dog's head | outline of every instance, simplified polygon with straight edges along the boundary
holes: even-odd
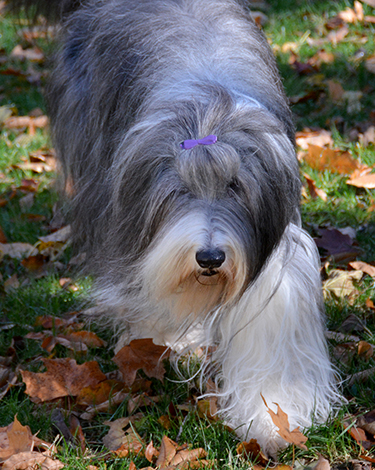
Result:
[[[235,300],[259,274],[279,242],[287,225],[296,215],[300,194],[299,173],[292,142],[288,138],[281,122],[264,108],[237,104],[231,99],[222,97],[208,107],[187,106],[182,111],[161,115],[160,121],[141,122],[131,138],[126,140],[126,158],[121,158],[117,172],[116,211],[124,219],[122,244],[134,263],[138,264],[143,286],[157,301],[173,303],[173,309],[182,315],[193,313],[197,315]],[[199,144],[187,149],[181,143],[184,139],[201,138],[214,133],[218,140],[208,145]]]

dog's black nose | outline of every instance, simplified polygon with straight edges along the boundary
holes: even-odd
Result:
[[[200,267],[207,269],[219,268],[225,260],[225,254],[222,250],[218,249],[213,249],[211,250],[201,250],[196,253],[196,260]]]

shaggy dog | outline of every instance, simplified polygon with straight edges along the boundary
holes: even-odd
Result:
[[[280,406],[288,415],[291,429],[326,420],[338,398],[333,371],[327,353],[318,258],[314,242],[300,226],[299,205],[301,184],[295,152],[292,118],[268,42],[243,7],[232,0],[88,0],[83,3],[44,0],[44,12],[63,14],[60,45],[48,95],[53,138],[65,175],[73,183],[73,227],[75,238],[87,252],[89,270],[95,274],[97,297],[108,317],[126,340],[150,336],[158,344],[167,344],[180,350],[210,347],[211,360],[217,367],[216,378],[221,417],[242,437],[255,437],[266,452],[273,454],[285,443],[277,433],[261,397]]]

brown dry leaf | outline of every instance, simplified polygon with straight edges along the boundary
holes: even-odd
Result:
[[[129,466],[128,470],[137,470],[136,467],[136,466],[132,460],[129,465]]]
[[[354,426],[349,426],[352,424],[348,422],[344,422],[343,424],[345,429],[348,429],[348,431],[350,435],[357,443],[360,447],[362,447],[367,450],[371,447],[374,443],[368,440],[366,434],[364,430],[358,427]]]
[[[363,3],[364,3],[372,7],[373,8],[375,8],[375,0],[361,0],[362,2]]]
[[[313,470],[330,470],[330,465],[329,461],[319,454],[319,457],[316,465],[314,466]]]
[[[219,421],[218,410],[217,397],[213,396],[214,397],[209,397],[205,399],[202,399],[197,402],[197,408],[198,414],[199,416],[204,418],[205,417],[212,421]]]
[[[375,187],[375,173],[371,173],[372,168],[368,167],[361,170],[357,170],[352,173],[350,177],[346,182],[346,184],[361,188],[374,189]]]
[[[84,344],[91,348],[97,348],[104,347],[108,344],[103,340],[95,334],[95,333],[83,330],[84,331],[73,332],[66,336],[72,341],[85,343]]]
[[[332,53],[328,52],[323,49],[320,49],[316,54],[309,59],[309,63],[310,63],[319,67],[322,63],[329,64],[333,63],[335,60],[335,55]]]
[[[42,453],[36,452],[22,452],[11,457],[3,463],[2,470],[32,470],[36,469],[43,470],[59,470],[64,467],[63,463],[56,459],[53,459],[46,455]]]
[[[87,408],[85,412],[81,414],[81,418],[88,421],[92,420],[98,413],[103,412],[107,412],[123,402],[124,400],[129,398],[129,392],[120,392],[116,393],[108,400],[98,405],[91,406]]]
[[[46,265],[48,261],[48,258],[43,255],[39,253],[39,254],[25,258],[22,260],[21,264],[29,271],[33,273],[37,273],[42,272]]]
[[[355,382],[361,383],[365,382],[368,379],[375,374],[375,367],[372,367],[372,368],[353,374],[347,384],[350,388]]]
[[[354,10],[350,8],[346,8],[346,10],[342,11],[338,14],[338,17],[342,19],[345,23],[353,23],[357,22],[357,16]]]
[[[368,23],[375,24],[375,16],[366,15],[365,17],[364,15],[364,21]]]
[[[365,303],[367,308],[372,309],[370,310],[375,310],[375,306],[373,302],[370,298],[368,298]]]
[[[359,270],[366,274],[367,274],[372,277],[375,278],[375,266],[373,266],[369,264],[362,261],[354,261],[349,263],[350,267],[351,267],[355,270]]]
[[[21,260],[27,256],[36,255],[37,251],[33,246],[27,243],[16,242],[14,243],[0,243],[0,258],[5,255],[9,256],[9,257]]]
[[[344,271],[335,269],[330,272],[328,279],[323,282],[323,293],[325,298],[330,297],[333,295],[338,298],[349,297],[355,296],[359,294],[358,289],[354,286],[353,282],[357,282],[361,279],[363,275],[363,271]]]
[[[48,127],[49,121],[47,116],[43,115],[38,117],[24,116],[14,116],[7,119],[4,123],[4,127],[11,129],[18,129],[29,128],[31,133],[35,132],[35,128],[43,128]]]
[[[83,388],[77,397],[77,404],[85,405],[89,406],[93,406],[101,404],[109,400],[114,394],[123,389],[124,384],[114,380],[105,380],[96,385]]]
[[[363,429],[373,436],[375,435],[375,410],[370,410],[372,411],[368,412],[363,415],[358,417],[357,423],[359,427]]]
[[[20,285],[18,278],[16,273],[14,274],[4,282],[3,287],[5,292],[8,293],[15,289],[18,289]]]
[[[102,372],[97,362],[93,361],[87,362],[81,365],[77,365],[76,361],[68,358],[62,359],[42,359],[47,369],[47,372],[41,373],[35,373],[27,371],[21,371],[23,380],[26,385],[26,389],[25,393],[29,395],[32,400],[38,402],[50,401],[56,398],[67,396],[77,396],[83,388],[91,385],[95,385],[107,379]]]
[[[31,179],[23,179],[17,189],[20,189],[21,191],[34,193],[37,192],[40,184],[40,182],[34,179],[30,178]]]
[[[330,32],[327,36],[327,40],[333,44],[335,45],[340,42],[346,37],[349,32],[349,28],[345,25],[340,28],[340,29],[333,31]]]
[[[287,442],[296,445],[302,449],[307,450],[305,443],[307,441],[307,437],[303,435],[299,429],[297,428],[291,431],[289,430],[290,424],[289,426],[288,416],[280,407],[277,403],[275,403],[277,407],[277,413],[270,409],[267,404],[263,396],[261,395],[265,405],[267,407],[267,411],[270,415],[273,422],[275,426],[279,428],[277,431],[282,438]]]
[[[70,225],[68,225],[50,234],[50,235],[39,237],[39,240],[45,243],[54,242],[61,242],[65,243],[66,242],[70,239],[71,233],[71,229]]]
[[[172,423],[168,415],[163,415],[158,418],[158,421],[164,429],[168,430],[172,427]]]
[[[145,446],[145,444],[139,435],[131,428],[125,432],[123,430],[124,427],[128,425],[130,421],[125,418],[121,418],[112,422],[103,423],[111,427],[108,433],[103,439],[103,443],[105,446],[119,457],[127,457],[130,453],[139,454]]]
[[[44,59],[44,55],[42,51],[38,48],[37,47],[25,49],[23,49],[21,45],[16,45],[18,46],[15,46],[10,55],[10,57],[15,59],[22,60],[29,60],[35,62],[42,62]]]
[[[166,436],[164,435],[162,439],[159,456],[157,460],[155,465],[160,468],[168,467],[168,466],[176,454],[177,452],[177,444]]]
[[[339,82],[335,80],[327,80],[328,90],[329,96],[331,100],[335,103],[338,103],[342,101],[345,91],[340,82]]]
[[[172,459],[169,464],[170,465],[180,465],[185,462],[193,462],[206,457],[207,456],[207,452],[202,448],[198,448],[190,450],[187,449],[179,451]]]
[[[345,344],[340,344],[335,346],[333,350],[333,354],[336,360],[346,365],[352,360],[356,353],[356,344],[354,343],[343,343]]]
[[[354,10],[356,14],[358,21],[363,21],[364,19],[364,14],[363,7],[362,3],[356,0],[354,2]]]
[[[325,148],[312,144],[308,144],[308,150],[307,154],[304,158],[304,160],[310,167],[319,171],[329,170],[336,173],[343,174],[351,174],[354,170],[365,167],[361,163],[354,159],[348,151],[343,151],[336,149]]]
[[[159,455],[159,451],[153,446],[153,441],[151,440],[149,444],[147,446],[145,452],[145,458],[151,463],[157,459]]]
[[[242,442],[238,444],[236,450],[238,455],[241,455],[244,459],[245,457],[248,459],[256,462],[260,465],[265,467],[269,463],[269,459],[262,453],[261,448],[256,439],[252,439],[248,442]]]
[[[367,361],[373,356],[374,352],[374,347],[370,344],[365,341],[360,341],[358,344],[358,355]]]
[[[327,201],[327,195],[323,189],[317,188],[315,181],[306,173],[304,173],[304,177],[306,181],[308,186],[309,192],[312,198],[315,199],[318,197],[322,199],[323,201]]]
[[[9,459],[13,455],[31,449],[33,441],[33,436],[29,427],[21,425],[16,416],[15,415],[14,422],[7,426],[0,429],[0,462]]]
[[[136,374],[139,369],[142,369],[149,378],[153,377],[163,381],[165,370],[162,361],[168,358],[170,353],[169,348],[163,346],[155,345],[151,339],[141,339],[139,340],[133,340],[129,345],[122,348],[115,356],[113,360],[118,366],[122,374],[126,385],[131,386],[136,378]]]
[[[39,316],[37,317],[35,322],[35,326],[41,326],[46,329],[59,329],[59,328],[67,326],[69,324],[68,320],[50,315],[45,315],[43,316]]]
[[[132,396],[128,401],[128,406],[127,406],[129,415],[130,414],[132,414],[136,409],[144,407],[148,407],[152,406],[159,401],[160,397],[156,396],[152,397],[144,393],[140,393],[142,394],[137,394]]]

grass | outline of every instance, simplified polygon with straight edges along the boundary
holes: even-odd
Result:
[[[375,76],[365,69],[364,59],[374,52],[375,25],[361,23],[351,24],[346,38],[337,44],[328,42],[321,46],[309,46],[308,37],[314,40],[326,37],[325,23],[347,7],[353,7],[351,2],[271,0],[267,13],[269,20],[264,28],[275,52],[288,96],[294,97],[316,92],[317,99],[304,100],[293,106],[297,130],[321,128],[331,130],[336,147],[350,151],[355,158],[368,165],[375,165],[374,145],[363,146],[350,140],[350,130],[370,121],[370,113],[375,110]],[[91,279],[78,277],[68,263],[72,253],[68,250],[55,265],[41,277],[33,275],[17,260],[4,257],[0,264],[0,356],[7,357],[14,354],[13,365],[35,371],[40,370],[40,358],[49,356],[37,341],[25,338],[26,333],[43,330],[35,325],[36,318],[45,315],[63,316],[66,312],[78,310],[88,303]],[[46,129],[39,129],[32,137],[23,131],[12,131],[3,126],[1,130],[0,153],[0,201],[6,201],[0,212],[0,224],[9,242],[37,243],[39,237],[50,233],[50,223],[56,212],[55,175],[47,171],[39,174],[17,167],[31,152],[51,146]],[[152,391],[162,399],[148,408],[144,418],[137,424],[137,430],[148,443],[151,438],[157,446],[166,432],[174,440],[180,433],[179,440],[207,450],[209,459],[216,461],[215,468],[236,469],[249,467],[236,454],[237,438],[221,424],[199,417],[194,407],[187,413],[179,412],[168,432],[159,422],[159,417],[170,414],[170,407],[185,403],[197,391],[186,383],[174,384],[175,374],[170,369],[164,383],[153,380]],[[307,173],[328,196],[327,201],[307,195],[302,200],[301,211],[304,226],[314,235],[319,227],[354,227],[357,231],[357,241],[364,254],[359,259],[369,262],[375,261],[375,211],[370,210],[375,198],[372,190],[354,188],[346,184],[347,176],[314,170],[301,162],[301,173]],[[342,385],[349,403],[328,425],[314,426],[305,432],[309,438],[307,451],[289,448],[280,455],[281,461],[289,463],[295,458],[306,464],[317,458],[319,452],[334,465],[356,458],[362,451],[343,426],[344,417],[360,414],[375,408],[375,375],[365,381]],[[37,108],[46,111],[42,95],[48,63],[32,64],[34,71],[42,74],[36,84],[30,84],[25,75],[30,63],[10,58],[10,53],[16,45],[30,46],[21,33],[28,22],[4,16],[0,17],[2,46],[0,60],[0,105],[23,116]],[[60,441],[58,457],[70,469],[86,468],[89,464],[113,470],[128,469],[130,458],[115,459],[102,448],[101,440],[109,428],[103,422],[128,415],[125,401],[111,413],[102,413],[91,421],[82,423],[88,447],[85,453]],[[51,414],[55,406],[72,407],[68,402],[39,405],[32,402],[24,392],[24,386],[19,381],[0,402],[0,426],[9,425],[16,413],[21,422],[30,426],[33,433],[39,432],[38,437],[52,441],[54,437]],[[374,280],[366,275],[357,285],[359,293],[353,301],[343,298],[334,298],[326,301],[328,328],[338,332],[344,319],[353,314],[365,324],[367,328],[352,332],[370,344],[375,344],[375,328],[374,311],[365,305],[368,299],[375,300]],[[290,52],[283,52],[282,46],[288,42],[295,43],[299,63],[305,63],[321,49],[334,55],[334,61],[320,66],[316,72],[302,76],[290,63]],[[90,349],[86,356],[70,352],[62,346],[57,346],[52,357],[74,357],[79,363],[96,359],[105,373],[114,369],[111,350]],[[350,110],[346,102],[333,102],[329,97],[327,80],[338,80],[345,91],[363,91],[360,110]],[[355,373],[375,366],[374,358],[364,359],[353,353],[346,363],[337,362],[344,379],[349,378]],[[31,207],[24,209],[19,203],[26,193],[20,189],[23,179],[34,179],[40,183]],[[61,287],[58,279],[71,275],[78,290],[72,291]],[[19,289],[7,289],[4,284],[15,273],[20,283]],[[147,466],[149,461],[136,455],[133,459],[137,469]],[[50,42],[36,38],[35,43],[48,53],[51,49]],[[374,10],[364,4],[365,15],[374,15]],[[111,340],[111,332],[100,332],[104,339]],[[337,343],[331,340],[330,348],[334,354]],[[42,216],[31,222],[28,214]],[[73,407],[70,411],[81,411]]]

